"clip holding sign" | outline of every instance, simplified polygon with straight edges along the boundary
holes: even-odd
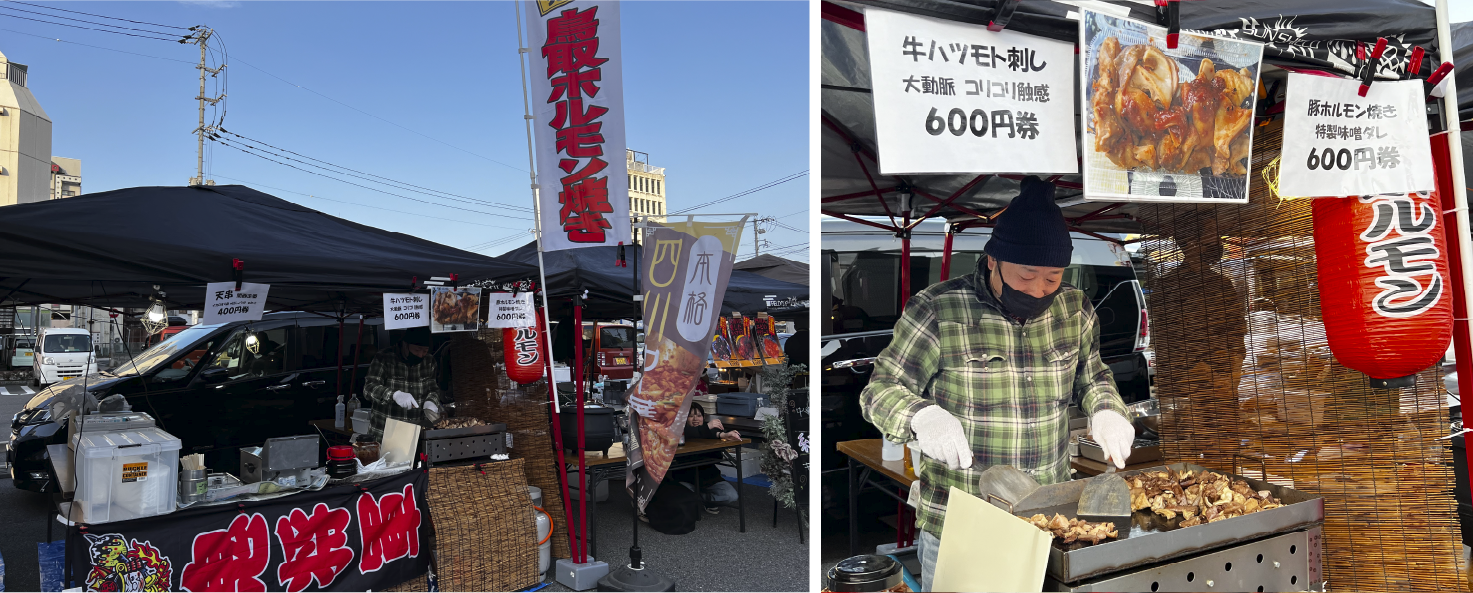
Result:
[[[624,242],[620,241],[618,244],[616,251],[616,267],[628,267]]]
[[[1380,62],[1388,43],[1387,38],[1381,37],[1377,40],[1375,47],[1366,64],[1366,69],[1363,74],[1361,80],[1362,82],[1358,90],[1358,94],[1361,98],[1367,96],[1370,86],[1379,67]]]
[[[1432,93],[1437,87],[1449,74],[1453,72],[1453,65],[1449,62],[1444,62],[1426,79],[1426,87],[1429,100],[1433,98]]]
[[[452,289],[458,289],[458,274],[452,272],[449,276],[449,280],[451,284]]]
[[[1167,28],[1167,49],[1177,49],[1180,30],[1179,0],[1155,0],[1158,24]]]
[[[1424,49],[1420,46],[1414,46],[1408,62],[1407,73],[1407,79],[1414,79],[1420,72],[1421,67],[1425,54]]]
[[[235,290],[240,291],[242,287],[244,263],[243,260],[233,258],[231,263],[232,269],[232,277],[235,284]]]
[[[992,32],[999,32],[1005,29],[1013,16],[1021,0],[997,0],[998,4],[994,9],[987,25],[987,29]]]

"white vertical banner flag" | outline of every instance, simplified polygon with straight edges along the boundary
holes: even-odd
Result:
[[[531,89],[543,248],[548,251],[631,242],[620,44],[619,3],[605,0],[537,0],[526,2]]]

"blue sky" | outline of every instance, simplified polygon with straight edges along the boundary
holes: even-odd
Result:
[[[530,206],[514,4],[502,2],[30,2],[40,5],[181,27],[204,24],[218,31],[230,55],[226,130],[344,167],[478,200]],[[648,154],[653,165],[666,167],[671,211],[721,198],[809,169],[808,8],[804,2],[626,2],[621,5],[628,147]],[[53,155],[82,159],[86,193],[148,185],[183,185],[194,175],[198,47],[0,17],[0,53],[30,68],[28,85],[54,122]],[[207,152],[207,174],[219,184],[242,183],[330,214],[468,249],[514,235],[518,238],[479,251],[492,256],[530,241],[531,215],[476,206],[483,214],[406,200],[286,168],[220,145]],[[798,230],[808,228],[808,178],[800,179],[704,210],[708,212],[757,212]],[[808,242],[807,234],[773,226],[763,237],[774,250]],[[807,246],[781,252],[787,257],[807,261]],[[451,201],[391,190],[409,197],[456,205]],[[84,44],[179,61],[132,55],[79,45]],[[750,233],[738,258],[751,257]],[[47,12],[44,8],[4,3],[11,8]],[[1,10],[3,14],[39,18],[32,14]],[[73,18],[118,23],[71,13]]]

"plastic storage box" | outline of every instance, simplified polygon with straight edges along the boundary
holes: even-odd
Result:
[[[82,510],[82,520],[88,523],[106,523],[170,513],[176,509],[178,459],[182,441],[157,427],[115,432],[84,432],[79,435],[76,453],[77,487],[73,501]]]

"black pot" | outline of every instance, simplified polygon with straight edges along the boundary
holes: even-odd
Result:
[[[837,592],[875,592],[882,591],[898,586],[902,582],[901,565],[889,556],[873,555],[859,555],[843,560],[828,571],[827,578],[827,589]]]

